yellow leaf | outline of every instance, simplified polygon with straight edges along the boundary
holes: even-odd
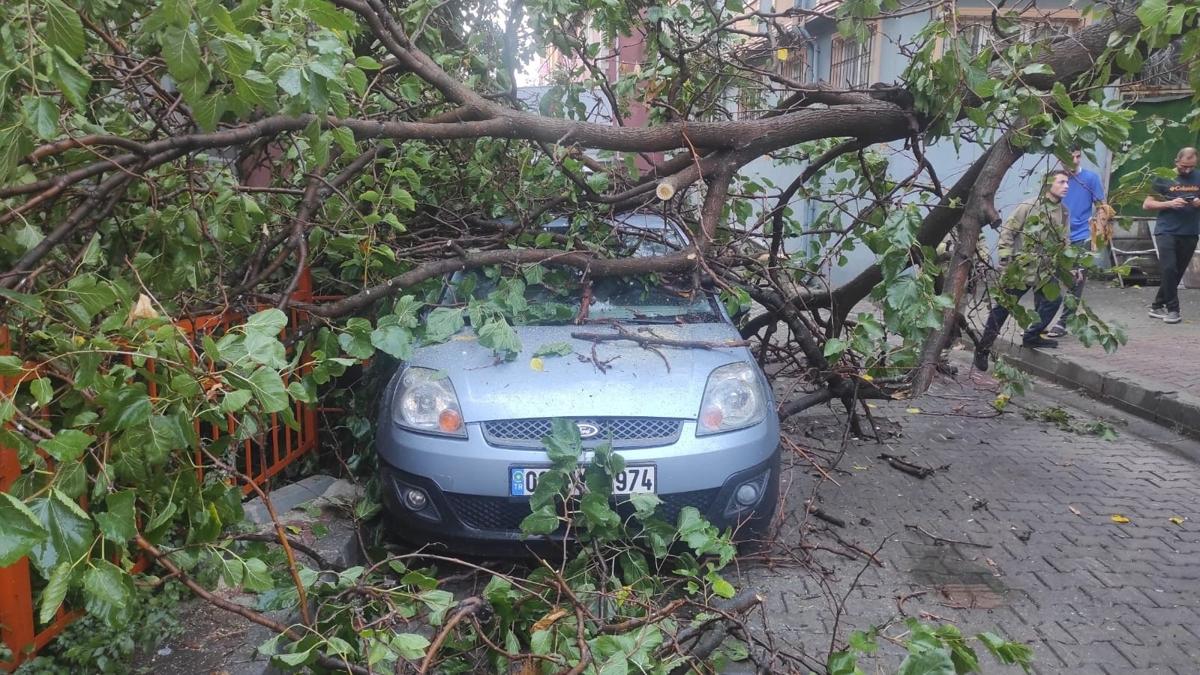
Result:
[[[855,465],[852,466],[852,469],[858,471],[863,471],[868,470],[868,467],[855,464]]]
[[[1119,514],[1115,514],[1111,516],[1111,520],[1116,523],[1121,524],[1126,524],[1131,522],[1129,518]]]
[[[140,294],[133,308],[131,309],[127,318],[127,324],[131,324],[134,320],[141,319],[154,318],[158,316],[157,312],[153,307],[151,299],[146,294]]]
[[[1181,525],[1185,522],[1186,518],[1181,517],[1177,516],[1169,517],[1169,521],[1177,525]]]
[[[871,403],[867,403],[867,407],[870,408],[874,408],[878,407],[876,405]]]
[[[530,366],[532,370],[539,372],[544,372],[544,361],[539,357],[533,357],[530,361]]]
[[[906,411],[911,414],[919,414],[921,411],[921,409],[916,407],[911,407],[906,409]]]
[[[782,61],[786,61],[788,58],[788,48],[781,48],[777,50],[776,55],[777,60]]]
[[[535,632],[547,629],[560,619],[568,614],[563,608],[558,608],[537,621],[532,628],[532,632]]]
[[[861,377],[864,381],[871,382],[874,380],[873,376],[872,376],[868,374],[863,374]]]

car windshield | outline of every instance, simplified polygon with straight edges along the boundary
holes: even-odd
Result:
[[[709,295],[703,291],[669,283],[685,281],[681,279],[611,277],[592,280],[585,322],[619,321],[637,323],[694,323],[718,321],[717,311]],[[492,302],[506,308],[518,324],[564,324],[578,319],[587,291],[578,271],[558,269],[531,275],[526,271],[526,278],[491,279],[485,273],[477,271],[468,272],[459,279],[459,297]]]
[[[523,267],[521,276],[500,278],[495,270],[475,270],[457,276],[457,297],[474,303],[489,302],[499,306],[518,324],[563,324],[583,318],[587,322],[615,321],[648,323],[709,322],[719,320],[718,311],[709,293],[691,288],[691,276],[658,275],[639,277],[617,277],[593,279],[587,289],[581,270],[535,266]],[[687,245],[678,227],[654,214],[626,214],[610,222],[611,227],[604,236],[619,257],[634,258],[664,256],[679,250]],[[560,218],[544,226],[546,232],[563,235],[571,230],[567,218]]]

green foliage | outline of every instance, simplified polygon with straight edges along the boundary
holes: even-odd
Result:
[[[970,644],[977,641],[999,664],[1019,666],[1026,674],[1031,672],[1032,650],[1027,645],[1007,640],[989,632],[978,633],[971,641],[952,624],[932,625],[910,618],[905,621],[906,632],[896,638],[889,637],[890,641],[901,644],[908,653],[896,671],[896,675],[960,675],[983,672],[976,649]],[[829,675],[862,675],[866,672],[860,665],[860,658],[879,658],[878,643],[879,632],[873,629],[867,632],[857,631],[850,635],[848,648],[831,653],[827,663]]]

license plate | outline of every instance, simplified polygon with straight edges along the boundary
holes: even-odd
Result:
[[[614,476],[613,481],[613,494],[624,495],[639,493],[657,493],[656,468],[653,464],[644,466],[629,466]],[[532,467],[515,467],[510,470],[510,478],[509,483],[511,496],[527,496],[532,494],[536,488],[539,477],[551,469]]]

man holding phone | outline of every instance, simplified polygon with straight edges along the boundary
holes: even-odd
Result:
[[[1161,272],[1161,281],[1158,292],[1149,311],[1149,317],[1160,319],[1169,324],[1176,324],[1182,321],[1178,296],[1178,285],[1196,249],[1200,228],[1200,175],[1196,174],[1197,150],[1192,147],[1185,147],[1177,154],[1175,162],[1176,176],[1172,179],[1156,178],[1153,183],[1154,194],[1145,198],[1142,209],[1159,212],[1154,231]]]

